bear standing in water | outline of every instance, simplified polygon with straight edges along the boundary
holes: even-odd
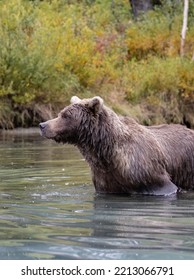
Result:
[[[104,105],[102,98],[98,97],[82,100],[75,96],[71,98],[71,104],[63,109],[59,114],[57,118],[41,123],[40,126],[42,136],[59,142],[72,144],[77,146],[91,168],[93,182],[97,192],[104,193],[127,194],[137,193],[155,195],[170,195],[177,192],[179,189],[194,190],[194,132],[181,125],[169,125],[151,126],[147,127],[139,124],[133,119],[128,117],[121,117],[109,108]]]

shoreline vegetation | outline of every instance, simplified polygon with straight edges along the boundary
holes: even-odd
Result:
[[[119,114],[130,115],[136,118],[143,124],[147,125],[163,123],[181,123],[193,128],[194,124],[194,0],[189,1],[188,25],[184,47],[184,55],[181,55],[181,32],[183,20],[183,1],[163,1],[162,5],[136,18],[133,17],[130,5],[128,0],[85,0],[81,1],[69,0],[38,1],[22,0],[0,0],[0,128],[7,129],[18,127],[26,127],[35,126],[41,121],[54,117],[68,103],[72,95],[77,95],[81,98],[99,95]]]

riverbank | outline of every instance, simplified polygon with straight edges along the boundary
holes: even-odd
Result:
[[[119,113],[135,116],[143,124],[152,124],[164,122],[178,122],[194,127],[193,107],[194,97],[194,63],[192,59],[194,50],[194,27],[192,23],[194,12],[194,1],[190,1],[188,27],[185,44],[184,57],[180,57],[180,35],[182,24],[182,2],[174,6],[167,3],[155,11],[151,11],[137,20],[133,19],[130,9],[129,1],[124,0],[120,1],[67,1],[57,0],[53,1],[3,0],[0,4],[0,49],[1,53],[0,74],[0,128],[6,128],[35,126],[41,121],[53,117],[62,108],[68,104],[71,96],[76,95],[83,97],[98,95],[102,96],[107,104]]]

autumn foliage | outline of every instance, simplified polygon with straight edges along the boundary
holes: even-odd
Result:
[[[185,120],[194,125],[190,110],[194,101],[194,62],[192,58],[194,51],[194,26],[190,21],[187,33],[184,58],[180,58],[180,36],[182,21],[182,5],[177,5],[176,9],[166,5],[148,13],[137,20],[133,19],[128,0],[70,1],[64,0],[42,1],[16,0],[1,0],[0,6],[0,127],[9,128],[15,125],[25,126],[34,125],[42,118],[47,118],[56,110],[66,104],[71,96],[76,94],[82,96],[101,95],[111,105],[120,111],[126,113],[121,104],[115,105],[115,100],[120,100],[129,105],[127,113],[134,112],[141,121],[145,123],[170,122],[181,122]],[[190,19],[194,14],[194,1],[190,1]],[[136,107],[141,108],[134,111]]]

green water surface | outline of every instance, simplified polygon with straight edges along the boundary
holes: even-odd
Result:
[[[0,132],[0,259],[116,259],[194,259],[194,193],[190,193],[169,197],[97,195],[92,184],[88,166],[76,148],[72,146],[57,144],[41,137],[37,129],[17,130]]]

